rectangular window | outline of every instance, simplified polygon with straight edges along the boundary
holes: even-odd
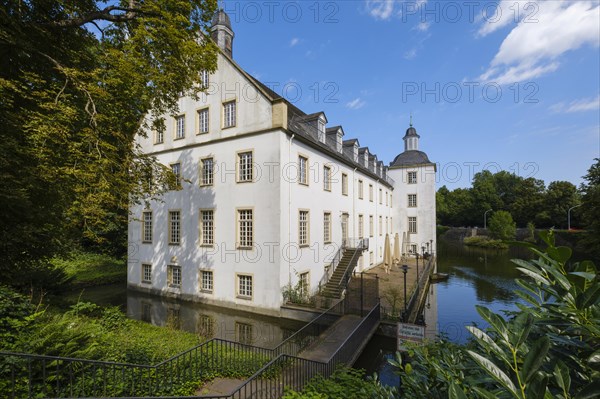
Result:
[[[179,163],[174,163],[169,166],[171,166],[171,170],[175,177],[175,185],[171,187],[172,190],[176,190],[181,188],[181,164]]]
[[[417,233],[417,217],[408,217],[408,227],[409,233]]]
[[[369,184],[369,201],[372,202],[373,202],[373,185],[371,184]]]
[[[310,285],[309,272],[299,273],[299,290],[302,297],[308,297],[310,293]]]
[[[153,216],[152,211],[144,211],[143,214],[143,223],[142,242],[146,243],[150,243],[152,242],[153,224]]]
[[[175,245],[179,245],[181,241],[181,218],[180,211],[169,211],[169,244]]]
[[[383,225],[382,216],[379,216],[379,223],[378,228],[379,232],[379,236],[382,236]]]
[[[358,238],[360,239],[364,238],[364,224],[363,215],[358,215]]]
[[[238,297],[241,297],[245,299],[251,299],[253,294],[253,277],[250,275],[238,275]]]
[[[141,304],[141,320],[145,322],[151,323],[152,319],[152,304],[147,302],[142,301]]]
[[[251,151],[244,152],[238,153],[238,182],[253,182],[253,152]]]
[[[358,197],[359,199],[363,199],[363,182],[362,180],[358,180]]]
[[[299,240],[298,244],[301,246],[307,246],[309,243],[309,211],[301,210],[299,213]]]
[[[417,207],[417,195],[415,194],[408,194],[408,207]]]
[[[393,204],[392,197],[392,193],[390,193],[389,202],[390,200],[389,205],[390,207],[394,206],[391,204]]]
[[[151,283],[152,279],[152,268],[151,264],[142,264],[142,283],[147,283],[147,284]]]
[[[389,233],[389,217],[386,217],[385,228],[386,234]]]
[[[209,131],[209,109],[207,108],[203,108],[205,109],[198,110],[198,134],[202,134],[210,132]]]
[[[298,180],[300,184],[308,185],[308,158],[307,158],[303,156],[299,156],[298,161]]]
[[[214,243],[214,210],[200,210],[200,245],[205,246],[212,246]]]
[[[223,112],[224,119],[223,124],[224,128],[234,127],[236,124],[236,102],[234,101],[230,101],[223,104]]]
[[[202,270],[201,272],[200,270],[201,276],[201,291],[209,293],[213,293],[213,272],[211,271]]]
[[[245,323],[235,322],[236,334],[236,341],[242,344],[247,345],[251,345],[253,342],[253,325]]]
[[[197,333],[203,337],[208,338],[214,337],[215,333],[215,324],[214,320],[210,315],[200,314],[197,325]]]
[[[209,72],[206,70],[202,70],[200,73],[200,84],[202,89],[207,89],[209,86]]]
[[[201,186],[208,186],[213,185],[214,179],[214,163],[213,158],[206,158],[201,160]]]
[[[414,255],[415,254],[417,253],[417,245],[415,244],[411,244],[411,251]]]
[[[374,255],[373,251],[370,251],[369,254],[369,264],[372,265],[374,264]]]
[[[373,237],[374,233],[374,219],[373,215],[370,215],[369,218],[369,236],[372,237]]]
[[[159,144],[164,143],[164,131],[161,129],[155,131],[155,144]]]
[[[249,248],[253,247],[253,209],[239,209],[238,212],[238,244],[239,248]]]
[[[389,205],[388,198],[388,193],[386,190],[385,195],[385,205],[387,206]]]
[[[174,287],[180,287],[181,285],[182,277],[182,273],[181,266],[172,265],[168,265],[168,282],[169,286]]]
[[[175,138],[177,139],[181,139],[185,137],[185,115],[180,115],[175,118],[176,124],[176,131]]]
[[[324,214],[324,243],[330,243],[331,241],[331,228],[332,224],[331,213],[327,212],[325,213]]]
[[[410,171],[412,172],[408,172],[408,184],[416,184],[417,182],[417,172],[415,171]]]
[[[342,195],[348,195],[348,178],[347,174],[343,173],[342,176]]]
[[[323,171],[323,176],[324,190],[327,191],[331,191],[331,168],[327,166],[324,166]]]
[[[379,189],[379,203],[381,206],[383,199],[383,193],[382,189]]]

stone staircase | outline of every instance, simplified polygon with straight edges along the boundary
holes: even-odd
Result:
[[[362,248],[348,248],[344,250],[342,258],[326,284],[321,290],[320,295],[327,298],[333,298],[340,299],[345,287],[341,285],[342,280],[346,272],[352,273],[358,262],[360,255],[363,250]]]

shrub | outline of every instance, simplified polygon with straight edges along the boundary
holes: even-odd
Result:
[[[513,220],[511,215],[509,212],[500,210],[494,213],[490,219],[489,226],[490,235],[494,238],[502,240],[513,240],[516,235],[516,224]]]

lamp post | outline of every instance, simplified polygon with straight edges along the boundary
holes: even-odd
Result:
[[[571,228],[571,221],[570,216],[571,210],[578,207],[582,205],[583,204],[579,204],[579,205],[574,206],[568,209],[568,230],[572,229]]]
[[[488,228],[487,227],[487,213],[492,211],[492,209],[490,209],[484,212],[484,229]]]
[[[405,314],[407,310],[407,297],[406,299],[407,293],[407,288],[406,275],[409,268],[408,265],[404,264],[401,268],[403,273],[404,281],[404,314],[405,316]],[[403,317],[404,320],[404,316],[403,316]]]
[[[425,247],[423,244],[421,248],[422,250],[422,257],[424,261],[425,258]],[[424,262],[423,264],[425,264]]]
[[[430,246],[431,250],[430,253],[433,254],[434,252],[433,243],[433,239],[430,239]]]
[[[418,283],[419,275],[419,254],[420,253],[416,252],[416,265],[417,277],[417,281]]]

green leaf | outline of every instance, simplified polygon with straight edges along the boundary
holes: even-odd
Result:
[[[497,399],[497,396],[486,390],[482,388],[478,387],[474,387],[473,390],[478,394],[483,397],[487,399]]]
[[[543,399],[547,391],[548,377],[543,375],[539,372],[535,374],[536,378],[533,378],[527,386],[526,389],[526,399]]]
[[[514,320],[511,324],[510,329],[511,334],[514,339],[512,342],[515,349],[518,349],[521,344],[525,342],[530,332],[533,325],[533,316],[528,313],[520,313]]]
[[[577,308],[582,310],[587,308],[591,306],[597,305],[600,301],[600,284],[595,284],[587,290],[579,294],[576,299],[576,304]]]
[[[597,399],[600,395],[600,379],[596,379],[598,380],[593,381],[587,385],[581,390],[578,393],[575,397],[575,399]]]
[[[567,247],[562,246],[560,247],[549,247],[547,250],[548,254],[555,260],[561,263],[562,264],[566,263],[570,258],[572,254],[572,250],[571,249]]]
[[[494,313],[487,308],[477,304],[476,309],[483,319],[489,323],[497,333],[501,335],[508,342],[508,336],[506,322],[498,315]]]
[[[483,331],[478,328],[474,326],[466,326],[467,330],[474,335],[483,347],[490,350],[500,357],[505,362],[509,363],[508,359],[506,355],[498,345],[493,341],[491,337]]]
[[[539,274],[529,270],[522,267],[517,267],[517,270],[521,271],[521,272],[530,277],[537,282],[538,282],[543,285],[550,285],[550,282]]]
[[[566,395],[570,389],[571,380],[568,368],[563,362],[559,360],[555,366],[553,374],[558,385],[563,391]]]
[[[449,399],[467,399],[467,398],[464,392],[457,384],[453,382],[449,387],[448,396]]]
[[[520,372],[522,381],[529,382],[538,370],[544,361],[550,347],[550,341],[548,337],[544,336],[536,341],[530,349],[526,356],[524,361]]]
[[[518,398],[520,397],[517,393],[516,387],[515,386],[506,373],[499,368],[498,366],[488,359],[471,350],[467,350],[467,352],[474,360],[478,364],[485,369],[488,374],[497,381],[505,388],[512,393],[514,397]]]
[[[584,272],[576,271],[578,272],[573,272],[569,273],[569,275],[573,275],[581,277],[588,281],[593,281],[596,277],[596,273],[590,272]]]
[[[587,361],[590,367],[594,369],[595,370],[600,371],[600,350],[596,350],[592,355],[588,357]]]

